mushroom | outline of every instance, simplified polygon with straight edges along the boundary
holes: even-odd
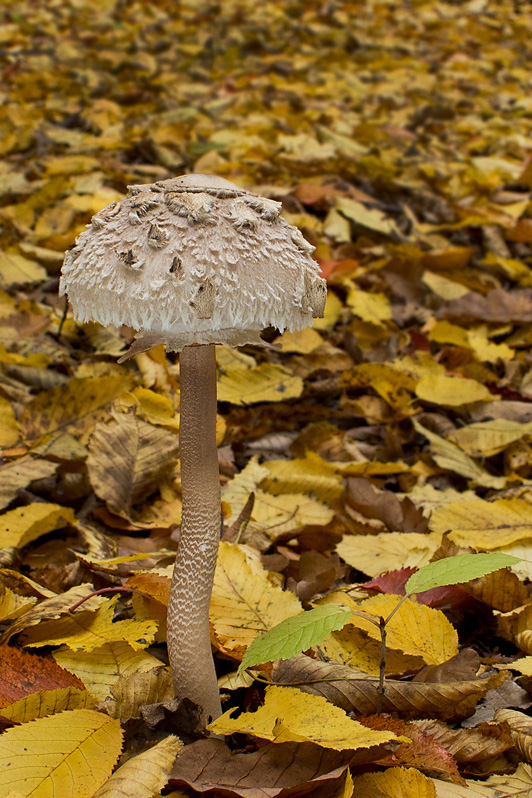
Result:
[[[215,343],[236,346],[251,344],[267,346],[259,333],[270,325],[282,331],[302,329],[323,315],[327,283],[319,277],[319,267],[310,255],[314,248],[280,214],[282,204],[253,194],[218,176],[191,174],[147,185],[131,186],[127,197],[99,211],[65,257],[59,293],[68,295],[76,321],[97,321],[104,325],[127,325],[138,331],[134,342],[122,360],[163,343],[169,351],[180,351],[180,451],[183,513],[180,538],[168,605],[168,653],[177,698],[187,697],[200,706],[203,725],[222,714],[211,648],[208,613],[221,527],[220,489],[216,441],[216,376]]]

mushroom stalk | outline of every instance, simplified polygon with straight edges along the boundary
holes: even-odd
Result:
[[[209,620],[209,608],[221,529],[221,501],[216,436],[216,365],[214,344],[184,347],[180,356],[180,455],[181,459],[182,507],[181,535],[171,585],[168,609],[168,628],[167,635],[169,659],[177,697],[190,699],[201,707],[203,725],[220,716],[222,712],[210,641]]]

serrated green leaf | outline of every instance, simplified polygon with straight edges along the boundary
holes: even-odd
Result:
[[[239,668],[238,673],[249,667],[278,659],[287,659],[301,653],[321,641],[332,631],[341,629],[352,618],[352,611],[348,608],[339,605],[327,604],[288,618],[253,641],[247,650]]]
[[[462,554],[442,559],[428,564],[420,569],[410,577],[405,586],[406,594],[418,593],[434,588],[463,583],[481,577],[505,567],[516,564],[520,559],[507,554],[494,552],[495,553]]]

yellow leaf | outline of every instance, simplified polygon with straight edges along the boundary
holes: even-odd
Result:
[[[438,296],[447,301],[454,299],[458,299],[468,293],[470,289],[457,282],[451,280],[447,277],[435,273],[430,271],[425,271],[422,276],[422,282],[426,285]]]
[[[0,282],[4,287],[19,284],[39,283],[47,279],[47,271],[36,262],[12,251],[0,251]]]
[[[383,744],[398,739],[392,732],[372,730],[353,720],[341,709],[335,706],[322,697],[305,693],[295,688],[270,686],[266,690],[264,704],[255,712],[242,713],[238,718],[230,718],[235,709],[230,710],[208,726],[209,730],[219,734],[246,733],[277,743],[286,742],[312,742],[322,747],[338,750],[354,750]]]
[[[369,293],[361,290],[353,286],[349,292],[346,300],[354,315],[362,320],[382,327],[384,322],[391,320],[392,316],[391,306],[389,300],[385,294],[377,293]]]
[[[231,525],[237,518],[245,505],[251,492],[255,492],[255,499],[250,520],[246,531],[264,533],[268,539],[274,539],[280,535],[307,524],[324,525],[330,522],[334,516],[334,511],[322,503],[301,493],[274,495],[258,488],[258,484],[269,477],[269,468],[258,465],[258,459],[255,455],[247,465],[226,487],[223,494],[224,503],[230,506],[231,512],[226,521],[227,527]]]
[[[39,626],[27,631],[22,635],[23,645],[30,647],[65,644],[74,651],[91,651],[107,642],[127,642],[135,650],[143,648],[153,642],[158,623],[152,620],[141,621],[127,620],[113,622],[114,611],[118,596],[104,602],[97,612],[85,611],[66,616],[56,620],[42,622]]]
[[[482,326],[467,330],[444,320],[435,322],[428,335],[429,339],[438,343],[444,343],[466,348],[472,351],[480,362],[490,362],[495,363],[500,359],[513,359],[515,352],[508,345],[492,343],[488,337],[488,331],[486,327]]]
[[[487,329],[484,327],[468,330],[468,343],[476,358],[481,362],[496,363],[500,360],[510,360],[514,358],[515,354],[514,350],[504,343],[497,344],[489,340],[487,334]]]
[[[368,773],[354,777],[353,782],[356,798],[396,798],[437,798],[436,788],[432,780],[414,768],[394,767],[384,772]]]
[[[233,657],[241,659],[247,648],[258,635],[272,628],[286,618],[299,614],[302,610],[301,605],[295,595],[271,584],[265,570],[260,571],[256,562],[252,566],[247,559],[245,549],[237,544],[221,543],[215,576],[210,608],[210,619],[214,629],[215,643],[222,650],[230,653]]]
[[[0,447],[5,448],[10,447],[17,443],[20,436],[20,432],[16,418],[10,403],[6,398],[0,396]]]
[[[175,696],[175,692],[170,671],[160,663],[160,667],[144,672],[139,671],[131,675],[123,676],[111,687],[112,699],[107,698],[105,702],[105,709],[110,716],[118,718],[123,722],[135,718],[140,718],[142,714],[141,709],[144,705],[154,704],[172,700]]]
[[[80,154],[78,155],[65,155],[51,156],[46,159],[46,171],[47,175],[72,175],[92,172],[99,169],[101,165],[99,159],[92,156]]]
[[[309,354],[323,344],[323,340],[319,333],[310,327],[307,327],[302,330],[292,332],[286,331],[274,341],[274,345],[279,345],[282,352],[305,354]]]
[[[96,792],[92,798],[151,798],[158,791],[164,788],[178,753],[183,746],[181,740],[173,735],[169,735],[146,751],[129,759],[111,775],[107,782]]]
[[[79,709],[60,713],[9,729],[0,737],[0,795],[13,788],[26,798],[47,798],[54,795],[63,798],[92,798],[94,793],[108,778],[120,753],[122,744],[122,733],[119,722],[110,718],[105,714],[85,709]]]
[[[448,437],[462,449],[467,454],[474,457],[488,457],[499,453],[512,443],[532,435],[532,422],[526,423],[520,423],[507,419],[501,418],[472,424],[462,427],[451,433]]]
[[[328,291],[323,318],[314,319],[313,328],[319,331],[326,331],[334,327],[339,320],[343,309],[343,304],[333,291]]]
[[[424,401],[443,406],[452,407],[458,407],[480,401],[492,401],[493,394],[483,385],[475,380],[441,375],[429,375],[421,378],[415,389],[416,396]]]
[[[106,644],[91,651],[72,651],[66,647],[61,648],[53,653],[54,659],[60,666],[79,677],[90,693],[100,700],[104,700],[111,695],[112,686],[121,678],[127,679],[137,674],[144,673],[161,667],[161,661],[144,650],[135,651],[127,642],[113,642]]]
[[[76,518],[72,509],[55,504],[35,502],[6,512],[0,516],[0,547],[9,547],[22,548],[35,539],[52,531],[72,524]]]
[[[14,619],[25,613],[31,607],[36,603],[37,599],[32,597],[27,597],[19,595],[5,586],[3,578],[0,576],[0,622],[9,619]]]
[[[384,363],[366,363],[355,367],[344,374],[343,381],[347,385],[355,387],[370,387],[377,393],[393,408],[397,411],[409,415],[416,411],[412,406],[413,400],[411,393],[415,388],[416,382],[411,375],[388,364]]]
[[[423,435],[429,440],[431,456],[440,468],[451,471],[465,477],[480,486],[493,488],[499,490],[506,486],[506,478],[493,476],[468,456],[457,446],[425,428],[414,418],[413,424],[417,432]]]
[[[165,476],[171,474],[177,461],[178,439],[174,433],[143,421],[131,413],[114,413],[110,423],[99,422],[91,435],[87,465],[91,484],[97,496],[105,501],[110,511],[127,519],[134,515],[134,506],[155,491]]]
[[[384,235],[388,235],[394,232],[398,232],[395,223],[392,218],[387,217],[380,211],[376,209],[369,209],[363,204],[347,197],[337,197],[335,201],[335,208],[342,214],[359,225],[368,229],[373,230]]]
[[[87,691],[71,687],[52,690],[45,690],[30,694],[8,706],[0,709],[0,716],[16,723],[25,723],[32,720],[68,710],[83,709],[93,709],[96,704],[95,698]]]
[[[479,499],[448,504],[433,511],[429,523],[432,530],[441,533],[450,531],[449,538],[459,546],[472,547],[478,550],[488,550],[498,549],[514,542],[532,537],[532,505],[519,499],[501,499],[491,502]]]
[[[332,207],[328,212],[324,220],[323,227],[323,231],[325,235],[337,242],[342,243],[350,242],[351,238],[351,226],[348,220]]]
[[[110,376],[79,378],[73,378],[68,383],[40,393],[27,405],[20,419],[21,428],[26,437],[32,439],[43,435],[74,428],[79,431],[90,429],[106,407],[122,393],[131,387],[132,379],[124,369],[123,376]]]
[[[263,466],[270,473],[261,483],[261,488],[274,495],[289,493],[312,494],[319,500],[328,503],[337,501],[342,494],[344,489],[341,476],[336,473],[336,468],[317,454],[309,451],[304,458],[298,458],[291,460],[268,460]]]
[[[465,348],[468,348],[468,339],[467,330],[457,325],[451,323],[446,320],[439,320],[434,323],[428,334],[429,340],[443,344],[449,344]]]
[[[443,663],[458,653],[458,634],[443,612],[418,603],[408,598],[402,604],[386,626],[387,645],[408,655],[421,657],[425,663],[435,665]],[[387,618],[403,597],[387,594],[380,594],[359,603],[358,610],[375,616]],[[354,615],[349,623],[363,630],[372,638],[381,641],[380,628],[370,621]]]
[[[326,661],[346,665],[355,670],[376,677],[380,674],[382,651],[381,642],[368,637],[365,632],[348,623],[342,630],[331,633],[315,648]],[[385,674],[397,676],[407,672],[417,671],[425,664],[420,657],[411,656],[387,646]],[[357,604],[356,610],[360,609]]]
[[[347,563],[371,577],[375,577],[390,570],[411,567],[419,568],[429,563],[441,540],[441,533],[429,535],[418,533],[383,532],[376,535],[346,535],[337,545],[337,552]]]
[[[49,461],[36,459],[27,454],[18,459],[4,465],[0,466],[0,510],[8,505],[22,488],[26,488],[34,480],[52,476],[57,469],[57,463],[50,463]]]
[[[218,368],[223,372],[230,370],[248,369],[257,365],[255,358],[229,346],[221,345],[216,345],[216,358]]]
[[[218,382],[218,399],[237,405],[247,405],[262,402],[279,402],[299,397],[303,390],[303,380],[299,377],[295,376],[285,368],[267,363],[244,370],[240,369],[229,369],[220,375]]]
[[[506,639],[511,641],[526,654],[532,655],[532,605],[528,604],[506,613],[494,612],[497,619],[497,625],[499,634]]]
[[[81,584],[67,590],[60,594],[46,593],[47,597],[36,605],[27,610],[23,615],[15,619],[13,623],[4,631],[0,639],[0,643],[7,643],[10,638],[24,629],[40,624],[45,620],[56,618],[70,612],[70,607],[82,599],[86,599],[84,605],[85,609],[95,609],[102,605],[102,599],[99,595],[87,598],[94,590],[93,586],[88,584]],[[4,570],[2,573],[11,580],[15,579],[18,586],[23,590],[31,589],[31,591],[43,594],[43,589],[26,577],[12,571]]]
[[[133,390],[132,394],[138,404],[140,414],[150,423],[170,429],[179,429],[179,417],[175,410],[169,397],[143,387],[138,387]]]
[[[486,781],[480,782],[476,779],[466,781],[466,785],[462,786],[451,782],[447,782],[437,779],[432,779],[436,789],[437,798],[529,798],[532,790],[532,768],[529,764],[521,763],[513,774],[495,775],[489,777]]]
[[[513,661],[509,664],[503,665],[498,666],[500,670],[516,670],[523,675],[528,676],[532,676],[532,655],[523,657]]]

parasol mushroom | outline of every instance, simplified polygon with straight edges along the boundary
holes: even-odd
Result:
[[[127,325],[139,331],[124,359],[163,343],[169,351],[180,351],[180,451],[183,511],[181,533],[168,606],[168,653],[177,697],[190,699],[200,706],[204,725],[222,713],[210,641],[208,613],[221,527],[220,490],[216,442],[216,377],[215,344],[238,346],[246,344],[267,345],[259,333],[270,325],[282,331],[302,329],[323,314],[327,287],[310,255],[314,248],[280,214],[282,204],[253,194],[220,177],[197,174],[129,188],[129,195],[119,202],[113,202],[93,217],[92,222],[65,257],[59,292],[68,295],[76,321],[97,321],[104,325]]]

